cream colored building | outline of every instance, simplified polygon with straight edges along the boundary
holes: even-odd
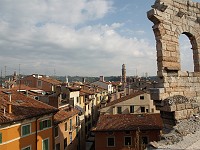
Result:
[[[79,137],[80,132],[80,128],[79,115],[78,116],[79,111],[73,108],[67,108],[67,107],[64,109],[60,109],[60,111],[55,114],[54,119],[54,128],[55,150],[69,150],[80,149],[80,135]]]
[[[150,94],[142,91],[139,91],[134,93],[123,97],[106,104],[107,105],[102,108],[101,107],[100,113],[103,114],[119,114],[142,113],[156,113],[160,112],[156,110],[154,104],[153,106],[153,102],[150,98]]]

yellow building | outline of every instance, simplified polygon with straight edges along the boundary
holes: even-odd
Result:
[[[65,107],[59,110],[60,111],[56,113],[54,119],[54,127],[55,125],[54,132],[55,146],[55,150],[74,150],[80,148],[79,145],[80,145],[79,134],[80,126],[79,122],[79,118],[78,113],[80,112],[76,109],[72,108],[69,106],[70,107]]]
[[[52,124],[54,115],[58,110],[51,106],[47,105],[43,103],[27,97],[17,92],[11,91],[13,92],[1,90],[0,91],[0,149],[3,150],[36,150],[34,149],[43,150],[53,150],[53,131]]]

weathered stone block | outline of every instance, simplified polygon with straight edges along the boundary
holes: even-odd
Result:
[[[185,72],[181,71],[178,71],[178,75],[181,77],[188,77],[188,72],[184,71]]]
[[[178,104],[177,103],[176,108],[177,111],[184,110],[186,108],[185,104]]]
[[[187,117],[187,110],[185,109],[186,110],[175,111],[175,119],[177,120],[186,119]]]
[[[190,103],[186,103],[185,106],[186,109],[192,109],[192,104]]]
[[[192,116],[193,116],[194,112],[194,110],[192,109],[187,109],[187,116],[188,118]]]
[[[197,114],[199,111],[199,107],[195,108],[194,109],[194,114]]]
[[[165,89],[163,88],[151,88],[150,91],[150,95],[152,100],[162,100],[162,97],[165,96],[161,94],[165,94]],[[167,94],[166,96],[168,96]]]
[[[176,111],[176,105],[172,105],[170,106],[164,106],[160,108],[160,111],[171,112]]]

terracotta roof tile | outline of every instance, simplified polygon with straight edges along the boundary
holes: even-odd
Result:
[[[69,110],[61,109],[54,115],[54,123],[56,124],[66,120],[71,117],[79,113],[80,111],[74,108],[69,109],[71,110],[67,109]]]
[[[95,94],[95,92],[87,90],[81,89],[81,92],[87,94],[91,95]]]
[[[114,131],[133,130],[137,130],[139,126],[140,130],[141,130],[162,129],[163,125],[162,120],[160,116],[160,114],[118,114],[116,115],[101,115],[99,119],[96,128],[95,127],[94,131]]]
[[[9,123],[9,122],[21,120],[30,118],[43,115],[46,114],[54,113],[58,111],[57,109],[53,107],[39,101],[37,101],[20,93],[14,91],[13,90],[11,95],[12,99],[11,103],[12,107],[12,113],[8,113],[8,111],[7,106],[9,102],[10,104],[8,94],[4,93],[1,89],[0,92],[0,98],[1,96],[0,102],[1,106],[0,111],[0,124]],[[4,108],[6,108],[6,112],[4,115]]]
[[[22,83],[19,87],[19,85],[15,85],[14,87],[9,90],[13,91],[16,91],[20,89],[21,90],[34,90],[39,88],[35,88],[27,86],[23,84]]]
[[[41,78],[38,79],[41,80],[55,85],[59,85],[63,82],[61,82],[55,79],[48,77],[44,77],[44,76]]]
[[[80,91],[81,88],[80,87],[76,87],[70,86],[71,87],[66,87],[71,91]]]

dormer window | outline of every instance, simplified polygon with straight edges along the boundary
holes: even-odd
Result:
[[[144,96],[142,96],[144,95],[140,96],[140,100],[144,100]]]

